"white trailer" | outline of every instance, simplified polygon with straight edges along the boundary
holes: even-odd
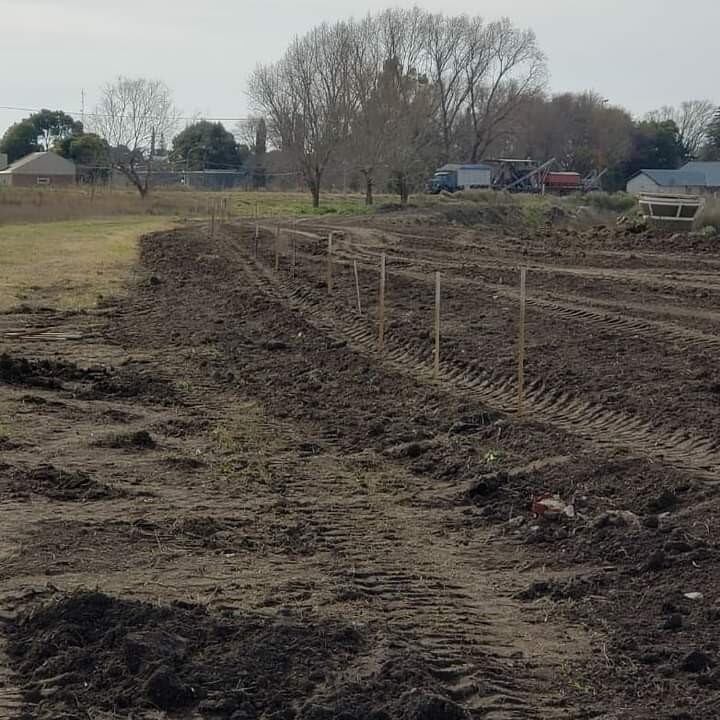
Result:
[[[458,189],[465,189],[488,188],[492,186],[492,169],[486,165],[478,164],[476,165],[464,165],[458,166],[457,173],[457,185]]]

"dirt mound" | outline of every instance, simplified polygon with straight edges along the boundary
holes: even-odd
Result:
[[[43,465],[28,471],[8,465],[0,466],[0,490],[3,496],[15,499],[27,499],[33,495],[43,496],[53,500],[68,502],[79,502],[111,499],[125,496],[124,491],[96,481],[86,473],[79,471],[66,471],[50,465]]]
[[[143,450],[151,450],[157,448],[157,443],[147,431],[143,430],[139,431],[126,433],[112,433],[94,443],[99,447],[118,449]]]
[[[77,394],[80,398],[90,400],[120,400],[141,398],[150,402],[165,405],[177,404],[177,394],[172,384],[163,379],[159,378],[131,369],[125,369],[98,379]]]
[[[0,382],[10,385],[14,385],[54,389],[62,388],[63,381],[82,379],[88,373],[71,364],[47,360],[33,360],[21,357],[14,357],[4,352],[0,357]]]
[[[218,718],[294,717],[304,720],[344,717],[348,720],[370,718],[454,719],[467,717],[463,710],[431,689],[419,691],[428,677],[410,663],[388,662],[365,682],[342,683],[342,673],[368,649],[368,636],[350,625],[311,618],[298,622],[288,617],[274,618],[254,615],[212,614],[203,607],[180,603],[165,607],[113,598],[101,593],[78,593],[24,614],[8,627],[8,651],[19,677],[25,702],[34,705],[32,715],[37,718],[71,717],[81,705],[86,713],[101,711],[137,715],[145,709],[172,711],[193,708],[200,716]],[[359,672],[347,673],[358,679]]]

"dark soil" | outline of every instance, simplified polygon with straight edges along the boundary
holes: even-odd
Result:
[[[28,470],[8,465],[0,465],[0,489],[2,497],[9,499],[28,499],[34,495],[45,497],[52,500],[64,502],[79,502],[105,500],[126,496],[123,490],[96,481],[89,475],[81,471],[66,471],[50,465],[44,465]]]
[[[118,433],[112,434],[100,439],[96,442],[97,446],[102,447],[119,449],[142,450],[151,450],[156,448],[157,444],[153,437],[146,430],[142,430],[129,433]]]
[[[8,628],[9,654],[18,672],[28,679],[21,689],[34,718],[74,717],[79,704],[88,715],[100,710],[131,718],[143,710],[155,708],[172,713],[192,708],[204,718],[242,718],[277,717],[307,720],[341,717],[351,720],[390,718],[453,720],[467,715],[449,699],[433,695],[426,672],[408,657],[391,659],[359,682],[343,679],[350,666],[372,650],[373,632],[338,622],[243,614],[207,612],[207,608],[180,602],[166,607],[113,598],[101,593],[79,593],[21,614]],[[415,689],[420,682],[429,689],[421,692]]]

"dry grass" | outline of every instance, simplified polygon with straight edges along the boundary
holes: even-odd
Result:
[[[138,239],[142,234],[162,229],[171,225],[170,218],[150,218],[141,216],[124,218],[50,223],[16,224],[0,227],[0,252],[3,261],[0,267],[0,312],[21,304],[68,309],[80,309],[93,307],[103,298],[120,292],[137,257]]]
[[[156,190],[143,200],[136,191],[121,189],[105,189],[93,191],[81,187],[50,189],[0,187],[0,225],[18,222],[50,222],[90,218],[104,218],[120,215],[158,215],[162,216],[207,218],[213,203],[226,198],[231,214],[236,217],[252,217],[258,209],[261,216],[349,215],[370,212],[364,204],[364,197],[358,194],[324,194],[321,199],[321,208],[312,208],[309,193],[231,191],[227,192],[204,192],[179,189],[171,190]],[[378,205],[387,200],[389,196],[378,196]]]
[[[708,199],[697,221],[697,226],[700,228],[710,227],[720,231],[720,200],[714,199]]]

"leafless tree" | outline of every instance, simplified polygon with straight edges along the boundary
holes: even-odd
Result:
[[[467,119],[471,130],[471,135],[468,156],[472,162],[478,161],[489,147],[506,133],[514,114],[527,99],[544,89],[547,79],[547,71],[545,57],[538,47],[534,33],[529,30],[519,30],[507,18],[487,26],[483,35],[483,42],[489,54],[486,61],[483,51],[481,65],[469,82]]]
[[[324,24],[295,40],[278,63],[257,67],[250,79],[248,93],[255,106],[267,119],[268,135],[274,146],[291,154],[300,170],[311,193],[314,207],[318,207],[323,174],[334,151],[347,138],[355,107],[355,99],[350,69],[351,47],[351,34],[347,23],[338,23],[331,26]]]
[[[647,114],[646,120],[661,122],[668,120],[673,120],[678,128],[681,141],[690,157],[698,157],[707,139],[707,133],[717,109],[713,102],[709,100],[693,100],[681,103],[678,107],[666,106]]]
[[[152,169],[152,158],[156,141],[162,136],[170,137],[176,127],[178,115],[169,88],[161,81],[142,78],[135,79],[119,77],[116,81],[105,86],[94,118],[94,129],[107,143],[111,166],[127,177],[143,198],[150,189]],[[144,161],[145,165],[144,173],[139,169]]]

